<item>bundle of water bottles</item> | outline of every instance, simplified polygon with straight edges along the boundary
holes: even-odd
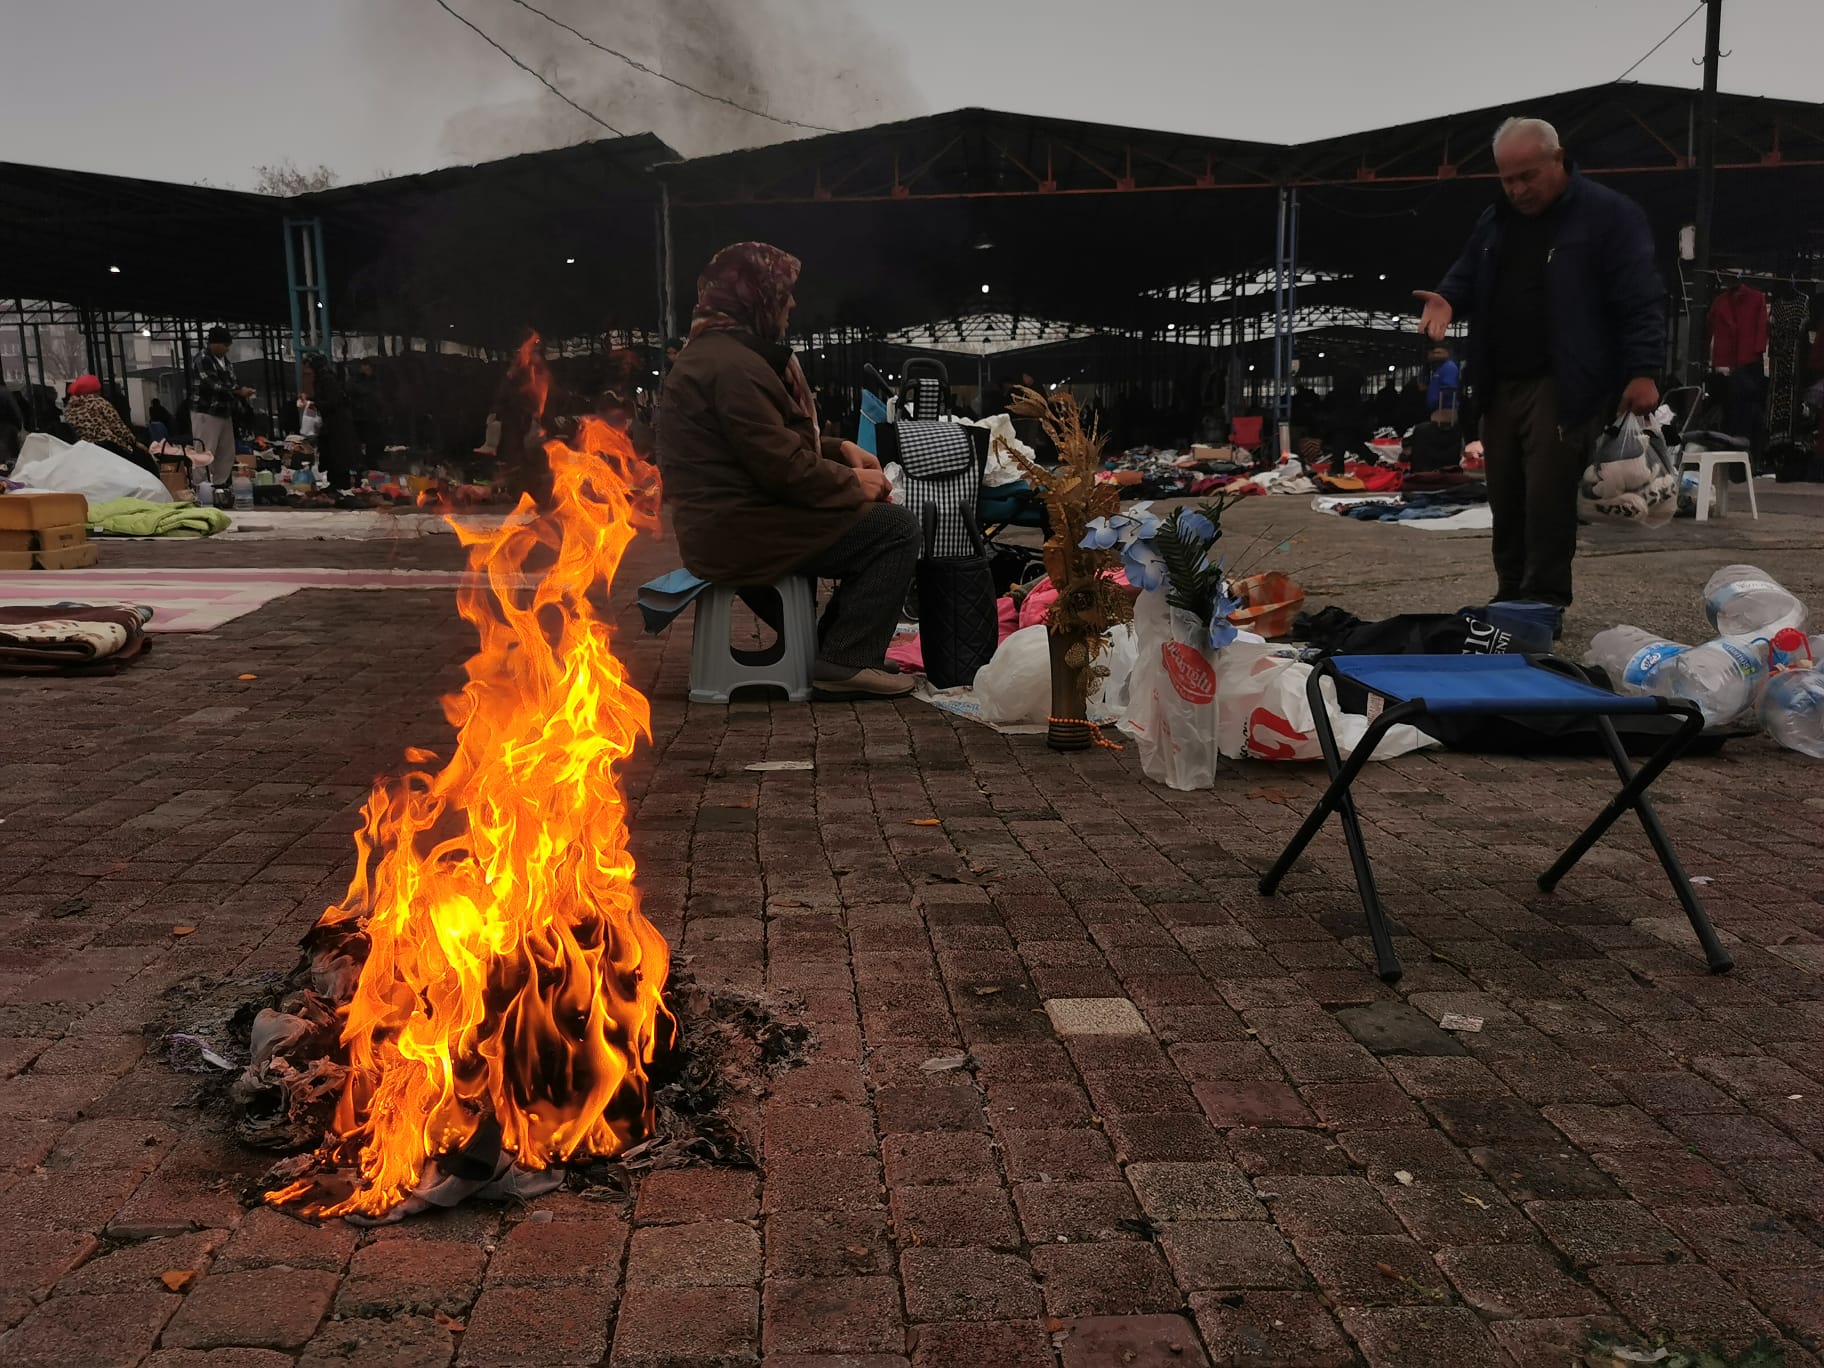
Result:
[[[1602,632],[1594,638],[1585,663],[1601,667],[1617,692],[1686,699],[1700,707],[1707,727],[1723,727],[1753,717],[1783,747],[1824,759],[1824,676],[1806,632],[1807,611],[1803,603],[1763,571],[1751,566],[1731,565],[1718,570],[1705,585],[1706,613],[1718,637],[1697,647],[1671,642],[1643,629],[1624,625]]]

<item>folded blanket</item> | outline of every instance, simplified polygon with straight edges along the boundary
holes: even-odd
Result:
[[[226,530],[233,524],[228,515],[214,508],[182,503],[156,503],[134,498],[122,498],[89,504],[88,526],[92,532],[118,536],[200,538]]]
[[[69,602],[43,605],[0,605],[0,673],[113,674],[150,646],[143,629],[153,614],[150,608],[124,604],[87,604]]]

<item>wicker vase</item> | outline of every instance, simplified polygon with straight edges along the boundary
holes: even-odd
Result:
[[[1079,652],[1079,659],[1087,660],[1086,632],[1080,629],[1068,633],[1048,632],[1051,684],[1051,699],[1047,743],[1052,750],[1068,751],[1089,749],[1094,743],[1094,736],[1087,717],[1086,684],[1088,673],[1085,668],[1071,666],[1066,660],[1074,648]]]

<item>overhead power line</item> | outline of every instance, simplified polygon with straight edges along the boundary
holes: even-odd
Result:
[[[1611,83],[1617,83],[1624,80],[1662,48],[1696,16],[1704,7],[1704,0],[1700,0],[1699,4],[1681,21],[1645,54],[1619,76]]]
[[[519,68],[535,78],[559,99],[617,137],[626,136],[623,132],[567,95],[542,74],[522,60],[467,18],[453,8],[444,0],[432,0],[443,10],[477,35]]]
[[[678,87],[690,93],[754,116],[782,125],[816,132],[835,133],[837,129],[775,115],[724,96],[707,91],[658,70],[626,53],[600,43],[577,29],[525,0],[512,0],[522,8],[571,34],[592,48],[614,57],[639,71]]]

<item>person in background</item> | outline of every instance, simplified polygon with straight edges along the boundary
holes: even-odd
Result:
[[[384,458],[387,428],[385,406],[374,366],[370,359],[362,358],[348,387],[348,396],[356,432],[367,467],[377,469]]]
[[[1461,385],[1460,369],[1452,357],[1452,349],[1448,342],[1439,341],[1428,350],[1427,358],[1431,371],[1427,389],[1427,406],[1433,420],[1455,422]],[[1441,413],[1448,413],[1448,420],[1438,418]]]
[[[640,415],[640,386],[646,367],[639,353],[629,348],[620,348],[609,354],[603,389],[594,402],[594,414],[608,425],[627,435],[635,454],[643,460],[652,460],[654,440],[652,428]]]
[[[174,430],[174,421],[171,413],[158,398],[154,397],[148,405],[147,414],[148,425],[155,423],[162,424],[168,435]]]
[[[667,341],[665,352],[665,364],[667,373],[676,362],[685,345],[682,339],[673,338]]]
[[[801,263],[775,246],[750,242],[726,247],[712,258],[700,278],[691,334],[665,385],[658,436],[664,490],[685,568],[712,582],[744,588],[769,586],[794,573],[839,581],[821,623],[813,678],[818,698],[855,700],[899,697],[911,692],[917,681],[882,668],[918,558],[919,520],[890,501],[890,485],[875,459],[856,445],[822,435],[810,386],[785,339]]]
[[[1570,606],[1577,531],[1576,496],[1591,439],[1612,414],[1649,414],[1660,404],[1657,380],[1667,350],[1663,296],[1648,219],[1638,205],[1619,192],[1586,180],[1568,162],[1556,130],[1543,120],[1520,118],[1502,123],[1491,145],[1505,198],[1482,213],[1460,258],[1434,291],[1414,291],[1423,304],[1419,331],[1440,342],[1454,318],[1470,318],[1469,368],[1477,383],[1498,584],[1495,599]]]
[[[319,457],[330,491],[337,496],[354,489],[359,450],[353,409],[328,357],[319,351],[303,357],[303,392],[299,403],[310,402],[320,415],[321,425],[315,439]]]
[[[256,392],[252,387],[239,386],[227,356],[234,338],[226,327],[216,326],[208,330],[205,350],[197,355],[192,364],[190,380],[190,432],[212,454],[211,481],[219,488],[231,483],[236,451],[234,417],[236,401],[250,400]]]
[[[99,377],[84,374],[70,384],[64,412],[65,420],[78,439],[101,447],[157,475],[157,462],[122,419],[114,406],[104,394]]]

